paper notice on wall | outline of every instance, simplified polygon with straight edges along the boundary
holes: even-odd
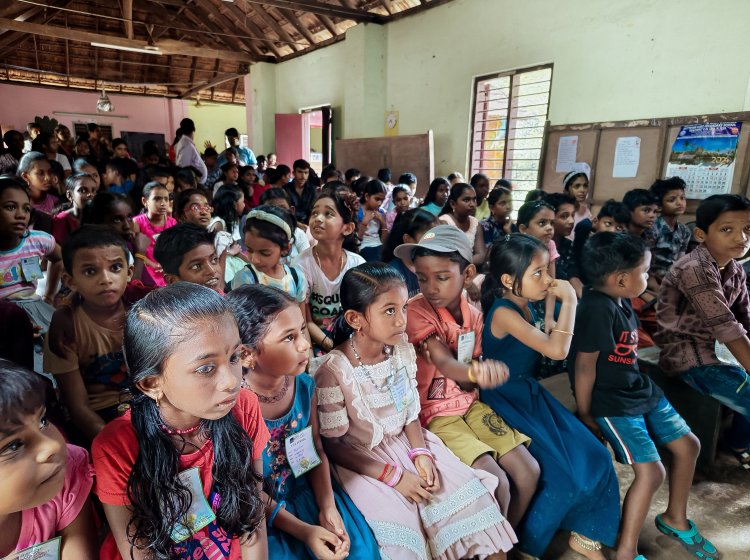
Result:
[[[556,168],[556,173],[567,173],[571,171],[572,167],[576,163],[578,140],[579,140],[578,136],[565,136],[560,137],[557,155]]]
[[[635,178],[637,175],[640,158],[641,137],[621,137],[617,139],[614,157],[613,172],[612,176],[615,178]]]

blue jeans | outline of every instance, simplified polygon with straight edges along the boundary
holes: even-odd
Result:
[[[732,425],[725,435],[726,444],[736,450],[747,449],[750,445],[750,377],[744,369],[738,366],[722,364],[714,364],[693,368],[681,374],[682,380],[702,394],[710,396],[736,412]]]

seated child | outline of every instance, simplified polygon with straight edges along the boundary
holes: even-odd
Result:
[[[628,231],[628,227],[630,219],[630,210],[621,202],[611,199],[603,204],[596,217],[591,220],[587,219],[580,220],[574,229],[574,242],[573,249],[576,262],[576,266],[583,282],[586,283],[585,277],[580,265],[584,245],[589,236],[603,231],[620,232]]]
[[[697,438],[651,378],[639,370],[637,358],[638,338],[637,320],[629,300],[645,290],[651,255],[641,239],[629,234],[604,232],[587,241],[584,251],[583,264],[590,282],[578,307],[570,358],[570,371],[579,417],[596,435],[603,436],[612,447],[618,462],[633,466],[634,478],[624,500],[621,529],[617,549],[616,560],[645,560],[637,551],[639,536],[654,496],[664,480],[665,472],[656,445],[666,447],[671,453],[669,499],[666,511],[656,517],[656,526],[661,532],[678,540],[693,554],[702,559],[715,560],[718,556],[712,544],[701,536],[692,521],[687,519],[687,502],[700,446]]]
[[[158,287],[166,285],[161,267],[155,260],[153,252],[156,237],[167,229],[176,225],[177,221],[169,215],[169,192],[161,183],[154,181],[143,186],[143,196],[141,201],[146,210],[144,214],[139,214],[133,218],[133,222],[138,225],[140,232],[146,235],[150,242],[145,254],[136,252],[134,257],[143,261],[144,265],[142,280],[145,285]]]
[[[480,222],[490,217],[490,207],[488,199],[488,195],[490,191],[490,179],[483,173],[476,173],[470,179],[470,185],[475,189],[477,201],[475,216]]]
[[[36,210],[47,214],[51,214],[53,210],[59,203],[59,197],[54,193],[53,186],[53,179],[50,164],[45,154],[31,151],[25,154],[21,159],[18,166],[17,174],[28,186],[29,196],[31,200],[31,207]]]
[[[750,379],[747,372],[750,368],[750,303],[744,270],[735,259],[742,257],[750,247],[750,201],[739,195],[712,195],[703,201],[696,211],[696,227],[694,234],[700,245],[675,263],[662,281],[656,306],[658,326],[655,339],[661,347],[660,366],[668,375],[679,375],[683,381],[700,392],[711,396],[735,411],[732,425],[725,435],[725,441],[744,469],[750,470]],[[716,356],[716,342],[725,344],[737,363],[725,363]]]
[[[306,336],[306,323],[297,301],[277,289],[251,284],[232,291],[226,299],[234,311],[244,345],[242,361],[246,370],[245,383],[258,396],[262,413],[271,438],[263,453],[264,483],[269,495],[267,508],[269,559],[333,559],[345,556],[350,559],[369,560],[379,557],[377,545],[368,524],[338,483],[332,481],[329,464],[320,439],[314,379],[305,373],[310,344]],[[307,454],[296,458],[288,452],[294,441],[308,444]]]
[[[397,217],[408,211],[410,202],[410,193],[407,187],[399,185],[395,187],[391,193],[393,209],[386,213],[386,228],[388,232],[390,232]]]
[[[47,419],[46,406],[52,391],[44,377],[5,360],[0,360],[0,429],[2,436],[0,443],[3,457],[0,466],[0,558],[58,558],[62,560],[93,560],[97,558],[96,524],[89,494],[93,483],[92,471],[86,450],[66,443],[62,433]]]
[[[132,159],[116,157],[107,161],[102,178],[103,182],[109,192],[123,194],[127,195],[131,193],[135,185],[133,180],[137,172],[137,165]]]
[[[524,445],[529,443],[529,438],[511,428],[485,404],[479,401],[476,386],[489,389],[506,382],[508,374],[506,364],[493,360],[480,361],[483,324],[482,313],[468,302],[463,290],[476,274],[475,266],[470,263],[472,252],[465,234],[453,226],[438,225],[426,233],[418,243],[402,244],[394,253],[416,272],[422,294],[410,299],[407,314],[407,335],[417,350],[417,387],[420,398],[420,420],[422,425],[440,438],[465,464],[494,474],[501,481],[494,493],[503,512],[514,527],[518,524],[535,492],[540,468]],[[512,496],[506,472],[513,482]]]
[[[261,488],[262,456],[269,437],[255,394],[242,388],[241,341],[236,321],[227,303],[213,290],[191,283],[179,282],[151,292],[131,308],[126,319],[123,342],[133,400],[131,411],[109,423],[94,440],[91,454],[96,474],[95,492],[101,500],[110,530],[99,557],[104,560],[151,557],[187,559],[202,558],[227,558],[231,560],[268,557]]]
[[[93,199],[98,190],[98,183],[89,175],[81,173],[75,173],[68,177],[66,181],[66,195],[71,206],[70,208],[59,213],[53,217],[52,233],[57,243],[61,246],[72,231],[80,227],[83,209],[87,202]]]
[[[495,187],[489,194],[487,199],[490,212],[490,216],[479,222],[483,229],[485,242],[489,254],[492,244],[500,237],[510,234],[512,231],[512,222],[511,218],[512,206],[512,202],[511,191],[505,187]]]
[[[419,422],[420,398],[416,385],[416,358],[413,347],[405,341],[407,292],[403,279],[397,271],[382,263],[364,263],[345,273],[341,286],[342,314],[335,333],[337,348],[326,356],[315,374],[320,430],[326,452],[335,464],[336,475],[371,527],[381,549],[381,556],[406,560],[429,558],[479,558],[503,559],[515,541],[515,533],[500,511],[492,493],[497,485],[497,478],[482,470],[475,470],[464,464],[434,435],[421,427]]]
[[[652,260],[649,272],[649,291],[656,294],[663,278],[674,263],[687,253],[689,244],[692,234],[687,226],[677,221],[678,217],[686,212],[685,181],[678,177],[672,177],[667,179],[658,180],[650,187],[650,191],[657,201],[660,211],[653,227],[654,240],[652,250]]]
[[[179,281],[189,282],[205,286],[224,296],[224,281],[221,260],[217,255],[214,241],[215,233],[209,232],[205,228],[188,223],[182,223],[165,230],[158,238],[154,247],[154,257],[163,269],[165,282],[169,285]]]
[[[213,208],[208,202],[208,198],[204,191],[197,189],[185,189],[177,194],[174,201],[173,210],[173,217],[180,223],[190,223],[204,228],[207,228],[211,220]]]
[[[435,215],[421,207],[409,209],[397,218],[386,242],[382,256],[383,262],[387,263],[401,273],[404,278],[410,298],[416,295],[420,292],[419,284],[416,276],[395,253],[395,249],[403,243],[418,243],[424,234],[439,223]]]
[[[90,442],[108,421],[122,414],[127,408],[127,377],[121,349],[124,323],[127,307],[123,299],[133,269],[128,265],[127,249],[121,237],[103,226],[85,225],[72,233],[63,247],[62,254],[65,269],[63,280],[72,293],[68,302],[55,311],[44,349],[44,370],[54,375],[59,387],[63,404],[67,407],[72,423],[84,441]]]
[[[297,222],[297,227],[295,231],[294,240],[291,251],[285,259],[285,263],[289,264],[299,255],[307,249],[316,244],[317,242],[312,235],[310,229],[307,225]],[[270,188],[261,195],[258,205],[266,205],[275,206],[290,212],[295,216],[295,209],[291,204],[291,199],[288,193],[282,188]]]
[[[232,282],[232,290],[247,284],[257,284],[274,287],[288,294],[300,304],[305,302],[307,291],[307,282],[301,270],[284,263],[284,259],[290,252],[296,227],[296,221],[292,213],[274,206],[264,205],[250,211],[244,226],[244,237],[249,263],[236,274]]]
[[[16,178],[2,177],[0,181],[0,299],[5,299],[23,308],[36,326],[43,332],[48,330],[54,309],[51,304],[57,289],[62,263],[60,249],[52,236],[44,232],[28,229],[31,210],[31,202],[26,185]],[[41,262],[45,258],[49,261],[44,298],[37,296],[37,281],[44,277],[41,268]]]
[[[562,193],[552,193],[545,196],[544,201],[551,205],[555,211],[555,218],[553,224],[554,233],[553,238],[559,257],[555,264],[555,270],[556,278],[569,281],[574,288],[580,300],[583,286],[574,256],[573,243],[570,238],[573,230],[576,207],[576,199],[569,195]]]
[[[383,245],[383,241],[387,235],[387,231],[385,212],[380,208],[386,196],[386,185],[380,181],[376,179],[366,182],[360,202],[361,206],[357,214],[358,226],[358,236],[360,240],[359,253],[367,262],[373,262],[380,261]]]
[[[656,197],[648,190],[644,189],[633,189],[626,192],[623,198],[622,202],[630,211],[631,215],[628,227],[629,232],[644,239],[649,247],[653,246],[653,236],[651,231],[658,214],[658,209]]]

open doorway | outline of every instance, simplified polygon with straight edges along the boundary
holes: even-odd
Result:
[[[309,153],[307,158],[312,168],[320,175],[323,168],[331,163],[332,158],[331,150],[332,113],[330,105],[301,109],[300,113],[309,115]]]

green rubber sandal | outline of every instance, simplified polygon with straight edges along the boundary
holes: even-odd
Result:
[[[645,556],[639,554],[638,556],[633,559],[635,560],[647,560]]]
[[[658,530],[664,534],[679,541],[687,550],[697,558],[701,560],[719,560],[718,551],[712,543],[702,536],[693,522],[688,520],[690,529],[686,530],[678,530],[673,528],[668,525],[661,519],[661,515],[657,515],[655,519],[655,524]]]

